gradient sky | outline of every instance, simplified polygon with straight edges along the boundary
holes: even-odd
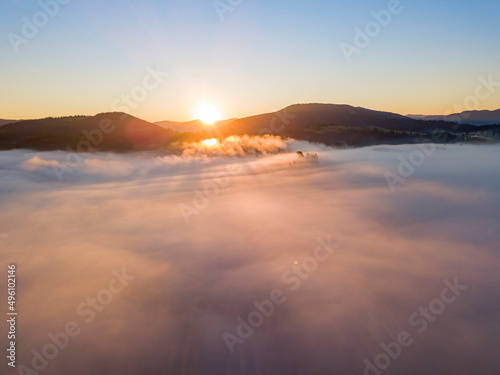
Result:
[[[22,34],[23,16],[31,20],[41,8],[37,1],[5,0],[0,4],[0,118],[33,118],[80,114],[90,115],[113,110],[113,103],[139,85],[147,74],[147,68],[159,66],[170,73],[156,89],[148,91],[146,99],[126,112],[150,121],[192,119],[197,108],[204,100],[213,103],[225,117],[241,117],[276,110],[291,104],[314,102],[343,103],[400,113],[446,114],[452,112],[454,104],[462,104],[467,97],[474,94],[479,77],[491,75],[500,83],[500,28],[498,18],[500,7],[498,0],[467,1],[461,0],[401,0],[402,12],[393,16],[391,22],[348,64],[339,46],[343,42],[353,44],[356,26],[362,28],[373,19],[371,12],[387,9],[388,1],[356,1],[314,0],[283,1],[243,0],[221,21],[211,0],[106,0],[73,0],[64,5],[35,36],[20,46],[17,55],[9,42],[9,33]],[[496,109],[500,107],[500,87],[487,99],[481,100],[478,109]]]

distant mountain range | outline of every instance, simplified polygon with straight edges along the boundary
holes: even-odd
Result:
[[[93,116],[80,116],[18,121],[13,122],[8,120],[0,128],[0,150],[24,148],[42,150],[103,151],[123,152],[155,150],[162,150],[173,153],[182,153],[184,143],[215,137],[220,138],[232,135],[258,135],[269,134],[337,146],[362,146],[380,144],[395,144],[433,141],[433,133],[437,131],[445,134],[441,142],[471,141],[496,141],[500,135],[500,125],[477,126],[457,123],[440,118],[432,119],[412,118],[393,113],[377,111],[347,105],[325,104],[296,104],[278,111],[239,119],[223,120],[209,127],[198,120],[187,122],[162,121],[158,123],[151,123],[123,113],[104,113]],[[471,115],[472,120],[477,118]]]
[[[207,130],[207,124],[206,124],[199,120],[194,120],[190,121],[183,122],[173,121],[163,121],[155,122],[155,124],[160,126],[164,128],[179,132],[198,132]],[[218,121],[211,125],[208,125],[212,128],[217,129],[235,120],[236,119],[229,119],[227,120],[222,120]]]
[[[408,115],[406,116],[415,119],[436,121],[436,120],[453,122],[462,124],[481,125],[487,125],[500,124],[500,109],[492,111],[487,110],[475,111],[468,111],[446,115]]]
[[[327,125],[332,125],[348,127],[379,127],[387,129],[410,131],[431,131],[438,127],[451,130],[453,126],[449,122],[441,121],[431,123],[406,117],[395,113],[376,111],[348,105],[326,104],[297,104],[285,108],[277,112],[258,115],[232,121],[220,129],[227,134],[259,134],[263,132],[283,133],[283,134],[312,126]]]
[[[11,123],[21,121],[23,120],[12,120],[0,119],[0,126],[1,126]]]

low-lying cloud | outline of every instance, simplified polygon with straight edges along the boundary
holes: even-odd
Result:
[[[235,156],[264,155],[277,153],[286,150],[287,144],[281,137],[268,135],[258,136],[249,136],[247,135],[239,136],[234,135],[220,140],[215,138],[187,144],[184,145],[183,156],[197,156],[201,155],[218,156],[222,155],[227,156]]]
[[[406,375],[439,374],[496,374],[500,372],[498,323],[500,283],[499,224],[500,183],[499,146],[442,146],[392,193],[383,174],[398,167],[398,155],[408,155],[416,146],[406,146],[335,150],[302,142],[287,143],[285,153],[271,154],[282,147],[282,141],[269,137],[266,142],[243,138],[242,153],[227,140],[221,143],[221,155],[247,155],[247,147],[270,155],[243,157],[209,157],[199,144],[187,156],[168,156],[152,153],[122,155],[110,154],[87,154],[61,184],[53,174],[53,163],[65,164],[65,152],[0,151],[0,178],[1,268],[6,272],[8,264],[17,264],[18,312],[17,363],[33,370],[33,358],[52,342],[50,337],[65,331],[68,323],[75,322],[81,331],[47,363],[40,374],[229,374],[363,374],[367,360],[373,363],[379,354],[405,330],[414,341],[380,373]],[[269,300],[278,288],[285,298],[250,336],[234,346],[232,355],[223,337],[226,332],[237,337],[240,316],[245,322],[256,308],[254,302]],[[178,209],[181,204],[192,204],[195,193],[220,178],[219,190],[187,225]],[[468,287],[441,314],[434,314],[446,281],[455,281]],[[408,317],[433,303],[426,331],[419,333],[420,325],[411,325]],[[318,152],[318,160],[300,158],[295,151]],[[319,245],[329,237],[337,245],[327,258],[328,247]],[[117,273],[130,275],[127,286],[113,280]],[[293,274],[294,267],[308,265],[303,278]],[[2,373],[15,374],[17,370],[3,364]],[[2,324],[0,337],[6,339],[6,324]],[[6,291],[4,276],[0,288]]]

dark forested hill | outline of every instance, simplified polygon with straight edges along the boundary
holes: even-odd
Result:
[[[225,134],[262,134],[266,133],[279,134],[296,133],[297,130],[313,126],[328,125],[334,125],[346,127],[377,127],[381,128],[414,132],[423,132],[430,133],[435,129],[442,129],[448,131],[473,131],[475,127],[463,125],[459,127],[447,121],[426,121],[409,118],[395,113],[376,111],[347,105],[325,104],[297,104],[285,108],[277,112],[259,115],[235,120],[220,129]]]
[[[25,148],[43,150],[64,150],[69,149],[82,151],[97,151],[101,150],[120,151],[128,151],[156,149],[167,143],[172,137],[174,132],[126,114],[122,113],[103,113],[95,116],[81,116],[22,121],[9,124],[0,127],[0,149]]]
[[[258,115],[226,122],[219,127],[195,126],[193,132],[179,132],[140,119],[124,113],[104,113],[93,116],[79,116],[20,121],[0,126],[0,150],[27,148],[39,150],[63,150],[83,152],[104,151],[121,152],[159,150],[178,153],[182,151],[184,142],[194,142],[209,138],[221,138],[233,135],[259,135],[268,134],[321,143],[336,146],[360,146],[378,144],[393,144],[423,142],[490,141],[498,141],[500,126],[477,126],[453,123],[448,121],[432,121],[413,119],[393,113],[376,111],[345,105],[323,104],[301,104],[287,107],[277,112]]]

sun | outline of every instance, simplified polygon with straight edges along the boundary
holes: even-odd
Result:
[[[219,112],[216,107],[213,106],[209,104],[202,104],[198,109],[196,112],[196,117],[205,124],[208,125],[213,125],[216,121],[221,120],[221,117]]]

